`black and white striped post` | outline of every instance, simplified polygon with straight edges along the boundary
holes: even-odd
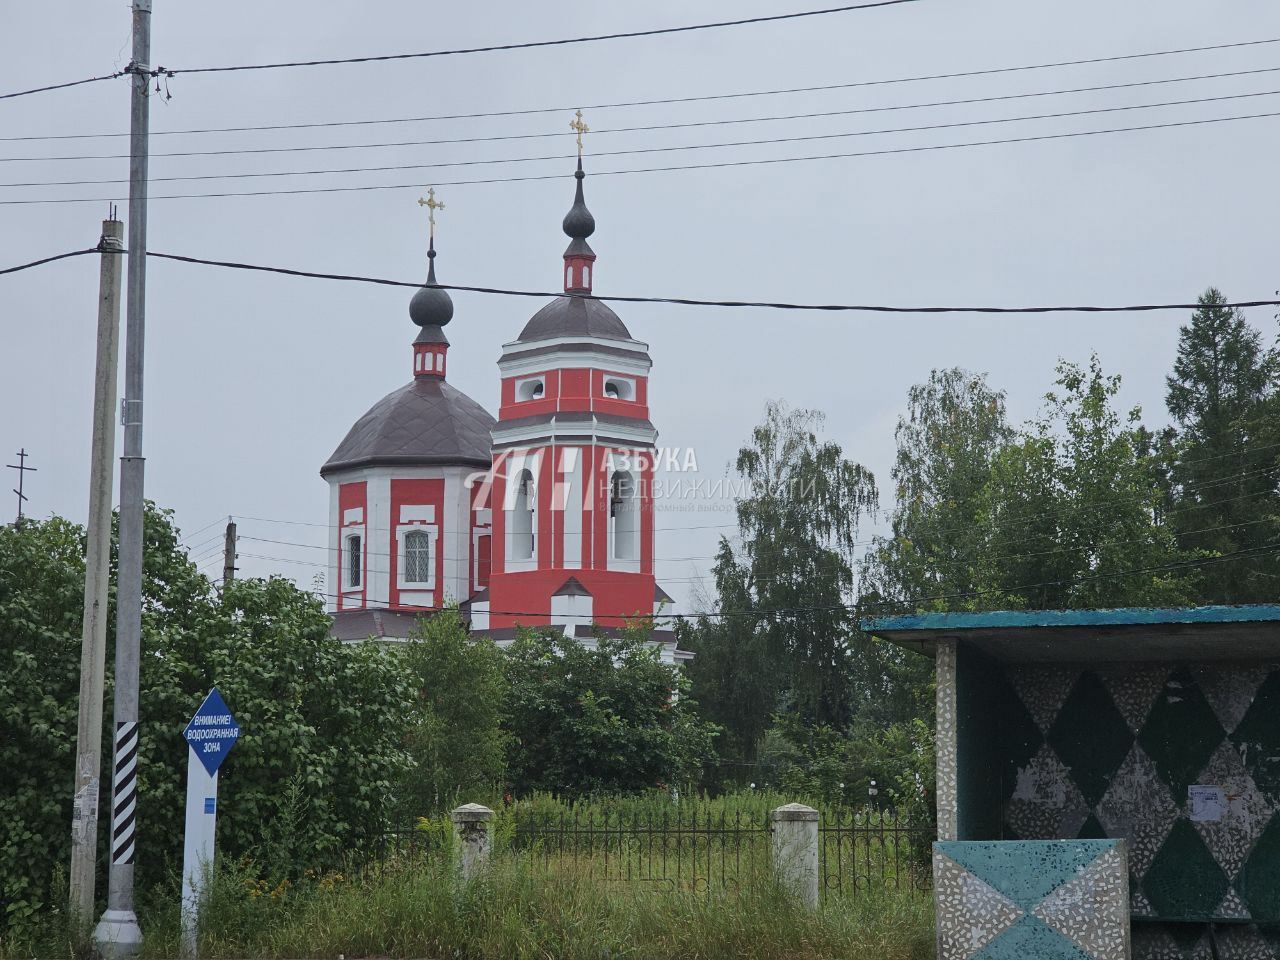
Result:
[[[138,723],[134,721],[119,723],[116,730],[113,781],[113,803],[111,831],[111,865],[133,865],[136,849],[135,835],[137,798],[138,736]]]

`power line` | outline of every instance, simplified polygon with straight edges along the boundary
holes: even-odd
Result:
[[[11,99],[46,92],[54,91],[107,80],[115,79],[135,71],[126,69],[107,75],[97,76],[78,80],[60,83],[3,94],[0,94],[0,100]]]
[[[580,294],[545,291],[532,291],[462,285],[436,284],[439,289],[463,292],[545,299],[556,299],[567,296],[604,302],[650,303],[692,306],[771,309],[828,312],[860,312],[902,314],[998,314],[1111,313],[1197,310],[1202,305],[1197,303],[1150,303],[1119,306],[1109,305],[1078,305],[1011,307],[987,306],[914,306],[910,307],[879,305],[791,303],[786,302],[722,300],[666,297]],[[270,273],[312,279],[320,279],[419,289],[422,281],[401,281],[357,275],[335,274],[237,262],[214,260],[148,250],[146,256],[190,264]],[[0,270],[0,275],[17,272],[59,260],[100,252],[97,247],[58,255]],[[1220,304],[1225,309],[1280,306],[1280,300],[1261,299]]]
[[[61,260],[101,252],[98,248],[89,248],[52,256],[7,268],[0,269],[0,275],[16,273]]]
[[[876,606],[917,606],[922,603],[940,600],[960,599],[1010,593],[1046,586],[1076,586],[1099,581],[1173,570],[1195,568],[1221,563],[1255,558],[1280,551],[1280,544],[1269,544],[1259,547],[1246,549],[1216,556],[1112,571],[1073,578],[1063,578],[1022,585],[961,592],[943,595],[913,597],[897,601],[882,600]],[[863,613],[863,606],[858,603],[835,604],[751,609],[730,611],[720,610],[691,612],[672,618],[657,617],[659,619],[691,619],[737,617],[760,619],[770,616],[831,612]],[[548,612],[489,610],[489,616],[534,617],[545,618]],[[308,590],[304,592],[332,599],[351,599],[344,595]],[[305,561],[285,561],[308,565],[313,565]],[[423,610],[421,614],[428,615],[435,611]],[[262,559],[283,559],[255,556]],[[361,606],[352,610],[367,609]]]
[[[155,72],[171,77],[183,74],[218,73],[271,69],[369,63],[549,47],[610,40],[666,35],[712,29],[783,21],[886,7],[915,2],[918,0],[875,0],[875,2],[733,20],[550,40],[535,41],[411,53],[301,61],[292,61],[242,65],[168,69],[160,68]]]
[[[1272,112],[1102,129],[958,143],[928,145],[791,157],[725,161],[601,171],[592,172],[594,177],[745,167],[863,157],[922,153],[953,149],[1052,141],[1123,133],[1200,126],[1210,124],[1279,117],[1278,112]],[[417,189],[419,184],[409,183],[240,191],[228,191],[150,196],[150,200],[278,196]],[[545,174],[452,181],[435,181],[434,186],[464,186],[568,179],[569,174]],[[52,198],[0,200],[0,205],[17,205],[112,202],[122,199],[113,197]]]
[[[975,70],[955,73],[873,80],[684,97],[626,101],[466,113],[387,118],[152,131],[153,136],[193,135],[351,127],[473,119],[483,119],[565,113],[576,109],[599,110],[668,105],[823,92],[947,79],[965,78],[1014,72],[1106,63],[1143,58],[1279,43],[1280,38],[1060,62]],[[943,106],[1069,93],[1093,92],[1121,88],[1225,78],[1271,72],[1276,68],[1257,69],[1081,88],[1069,90],[941,102],[886,109],[914,109],[926,106]],[[103,139],[129,136],[127,132],[116,133],[35,135],[0,137],[0,142],[39,141],[79,139]],[[604,129],[593,133],[621,132]]]
[[[1201,306],[1196,303],[1145,304],[1125,306],[948,307],[899,307],[879,305],[814,304],[750,301],[708,300],[688,298],[586,295],[573,294],[583,299],[607,302],[656,303],[695,306],[744,307],[815,311],[842,311],[888,313],[917,313],[1036,314],[1074,312],[1097,313],[1144,312],[1171,310],[1195,310]],[[224,261],[219,261],[148,251],[147,256],[180,262],[311,278],[370,283],[400,287],[421,288],[421,281],[400,281],[358,276],[323,273]],[[563,292],[527,291],[460,285],[438,284],[438,288],[446,290],[547,299],[555,299],[567,296]],[[1221,304],[1225,308],[1240,308],[1264,306],[1280,306],[1280,300],[1255,300]]]
[[[761,146],[901,133],[912,133],[1133,111],[1248,99],[1280,95],[1280,89],[1146,104],[1135,104],[1030,115],[846,132],[686,145],[673,145],[594,152],[593,157],[629,156],[698,150]],[[573,159],[574,154],[550,155],[440,162],[427,164],[410,164],[286,171],[183,175],[150,178],[150,182],[162,182],[305,176],[434,169],[567,160]],[[0,184],[0,188],[99,185],[126,183],[128,179],[97,179],[89,180],[14,182]],[[839,112],[824,114],[805,114],[731,121],[712,121],[708,123],[759,122],[763,120],[786,120],[835,115]],[[302,147],[298,148],[272,148],[266,152],[286,152],[331,149],[327,147]],[[397,146],[405,144],[383,144],[379,145],[350,145],[354,147]],[[564,136],[558,133],[529,136]],[[435,141],[445,143],[466,141]],[[240,151],[213,151],[235,153]]]
[[[939,106],[958,106],[1087,92],[1115,90],[1217,77],[1242,76],[1246,73],[1276,73],[1280,66],[1227,74],[1208,74],[1204,77],[1184,77],[1134,83],[1114,83],[1096,87],[1077,87],[1072,90],[1051,90],[986,97],[839,110],[821,110],[809,113],[750,116],[719,120],[694,120],[688,123],[663,123],[593,129],[592,133],[642,133],[754,123],[771,123],[932,108]],[[979,120],[832,134],[820,136],[668,147],[651,147],[646,150],[595,150],[591,156],[616,156],[720,146],[746,146],[758,143],[788,143],[801,140],[831,140],[836,137],[858,137],[881,133],[908,133],[1032,120],[1039,120],[1160,108],[1164,106],[1181,106],[1276,95],[1275,90],[1252,93],[1231,93],[1223,96],[1065,111],[1057,113]],[[543,133],[509,133],[486,137],[453,137],[442,140],[402,140],[379,143],[320,143],[316,145],[273,147],[240,147],[227,150],[179,150],[151,156],[185,157],[194,156],[248,156],[260,154],[292,154],[336,150],[382,150],[389,147],[423,147],[452,146],[461,143],[485,143],[570,137],[574,134],[559,131]],[[448,166],[465,166],[535,160],[564,160],[576,155],[557,155],[405,166],[374,166],[344,170],[313,170],[309,173],[357,173],[366,170],[417,170]],[[0,163],[56,163],[67,161],[128,159],[128,154],[85,154],[69,156],[0,156]],[[9,183],[0,185],[10,187],[44,186],[57,187],[85,183],[123,183],[123,180],[73,180],[69,183]],[[219,173],[200,177],[155,177],[150,180],[220,179]],[[228,177],[279,177],[286,174],[252,173],[248,174],[223,174]]]
[[[455,291],[528,298],[555,299],[567,296],[604,302],[650,303],[692,306],[771,309],[828,312],[859,312],[901,314],[998,314],[1111,313],[1197,310],[1203,305],[1196,303],[1150,303],[1119,306],[1095,305],[1007,307],[991,306],[914,306],[910,307],[879,305],[825,304],[727,300],[645,296],[568,294],[558,291],[533,291],[461,285],[437,284],[438,289]],[[190,264],[262,272],[312,279],[320,279],[419,289],[422,281],[401,281],[357,275],[335,274],[229,261],[214,260],[148,250],[146,256]],[[66,258],[101,252],[97,247],[58,255],[0,270],[0,275],[17,272]],[[1280,306],[1280,300],[1260,299],[1219,304],[1225,308],[1243,308]]]

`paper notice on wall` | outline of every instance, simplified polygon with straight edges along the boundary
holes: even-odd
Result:
[[[1227,810],[1227,798],[1225,789],[1219,785],[1190,785],[1187,791],[1191,822],[1218,822],[1222,820]]]

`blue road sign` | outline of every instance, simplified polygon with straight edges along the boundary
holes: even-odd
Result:
[[[184,731],[184,737],[210,775],[215,774],[239,737],[240,728],[216,687],[207,696]]]

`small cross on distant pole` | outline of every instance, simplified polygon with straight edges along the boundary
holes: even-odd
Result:
[[[24,493],[24,478],[26,472],[37,472],[37,468],[25,466],[26,453],[23,447],[17,454],[19,464],[11,464],[6,466],[19,472],[18,487],[12,491],[18,496],[18,508],[15,526],[20,526],[23,520],[23,503],[28,500]]]
[[[577,135],[576,140],[578,156],[581,158],[584,144],[582,136],[590,131],[589,126],[584,122],[582,110],[578,109],[575,114],[575,119],[570,122],[569,126]]]
[[[436,200],[435,195],[434,187],[428,188],[427,198],[418,198],[418,205],[427,207],[429,211],[429,223],[430,239],[434,241],[435,214],[436,210],[442,210],[446,207],[444,203]]]

